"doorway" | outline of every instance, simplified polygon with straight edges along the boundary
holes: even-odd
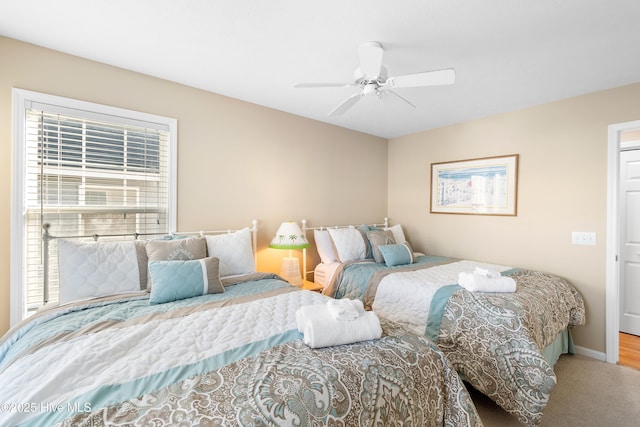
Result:
[[[618,202],[619,208],[619,264],[620,273],[619,280],[620,312],[620,331],[631,335],[640,336],[640,201],[640,149],[634,146],[630,149],[621,148],[620,155],[620,179],[619,183],[620,193]],[[621,136],[621,145],[626,143],[624,132]]]
[[[640,176],[640,121],[633,121],[609,126],[608,159],[607,214],[606,309],[606,361],[610,363],[620,363],[621,341],[627,346],[627,338],[634,340],[640,335],[640,246],[633,243],[639,241],[640,229],[636,215],[628,215],[629,209],[640,209],[640,184],[628,174]],[[622,348],[625,363],[629,363],[628,352]],[[638,301],[637,306],[631,302]]]

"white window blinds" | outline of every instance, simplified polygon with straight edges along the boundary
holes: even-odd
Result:
[[[49,295],[44,294],[44,257],[43,224],[49,224],[49,232],[54,236],[88,236],[92,235],[166,233],[172,228],[172,186],[170,158],[172,131],[168,125],[136,119],[134,112],[128,117],[119,108],[115,114],[72,108],[68,106],[26,101],[24,111],[24,181],[23,185],[24,247],[24,303],[26,312],[36,308],[48,301],[57,301],[58,295],[56,239],[49,241]]]

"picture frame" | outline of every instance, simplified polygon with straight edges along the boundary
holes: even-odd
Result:
[[[447,162],[431,163],[431,179],[430,212],[436,214],[459,214],[517,216],[517,191],[519,154],[508,155]]]

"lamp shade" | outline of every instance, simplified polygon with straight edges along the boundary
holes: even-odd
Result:
[[[279,228],[275,236],[269,246],[270,248],[296,250],[308,248],[310,246],[299,225],[295,222],[283,222]]]

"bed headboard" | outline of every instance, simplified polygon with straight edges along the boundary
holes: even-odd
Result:
[[[364,224],[352,225],[331,225],[308,227],[307,224],[307,220],[305,219],[301,220],[303,234],[307,237],[307,231],[319,230],[344,228],[355,227],[363,225],[366,225],[370,227],[378,227],[389,228],[389,218],[385,217],[383,223]],[[307,279],[308,275],[313,273],[313,270],[307,270],[307,249],[303,249],[303,279]],[[308,242],[310,240],[307,238]]]
[[[129,238],[136,240],[140,238],[156,236],[200,236],[232,233],[240,229],[208,230],[204,230],[184,232],[156,233],[140,233],[104,234],[57,236],[53,235],[49,232],[50,224],[46,223],[43,226],[42,238],[43,242],[43,294],[44,304],[47,304],[49,299],[49,283],[50,269],[49,265],[50,251],[50,242],[57,239],[92,239],[96,241],[101,238],[120,238],[124,239]],[[258,220],[253,219],[250,228],[251,236],[251,241],[255,263],[257,264],[257,242]]]

